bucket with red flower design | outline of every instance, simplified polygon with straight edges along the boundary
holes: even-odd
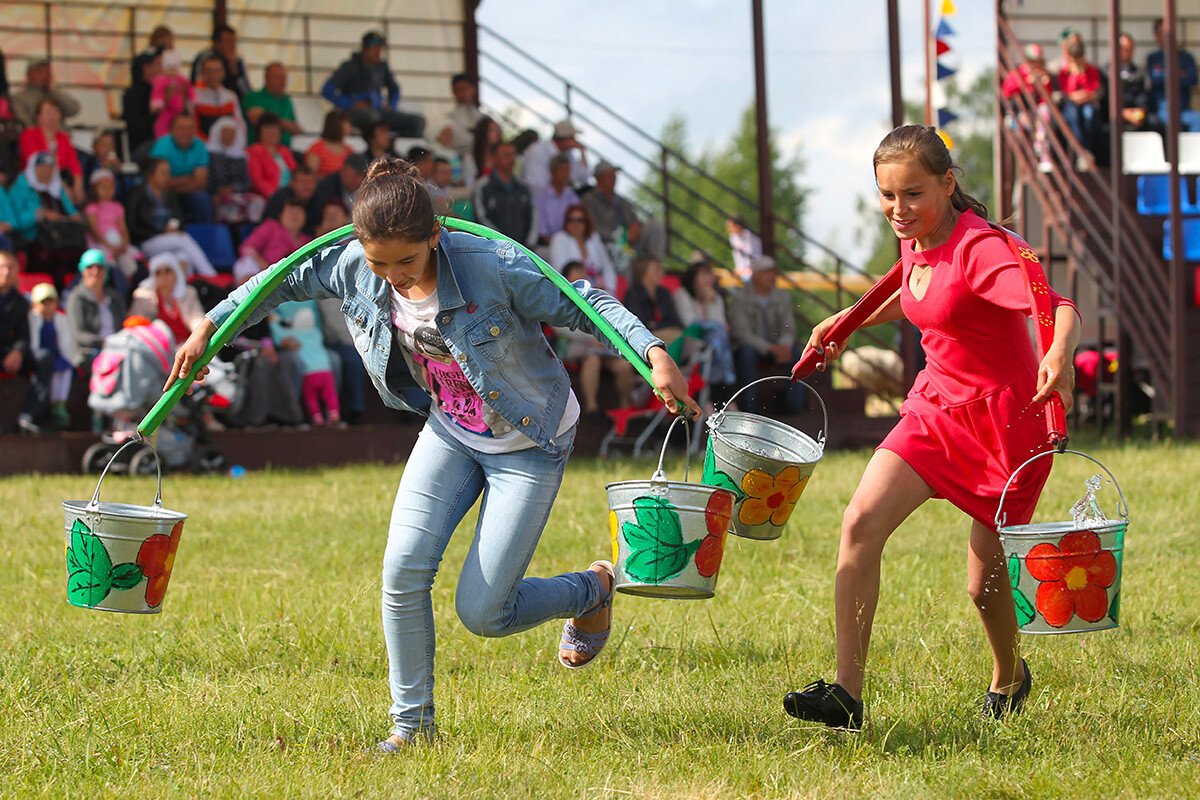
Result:
[[[1107,519],[1088,495],[1095,512],[1070,521],[1004,526],[1003,506],[1005,495],[1019,472],[1034,460],[1054,454],[1051,450],[1036,455],[1016,470],[1002,493],[996,516],[1021,632],[1035,634],[1080,633],[1115,628],[1119,624],[1120,588],[1124,539],[1128,524],[1128,513],[1121,487],[1106,467],[1095,459],[1077,451],[1066,450],[1062,452],[1085,457],[1101,467],[1117,489],[1119,519]],[[1095,486],[1099,488],[1101,481],[1097,476]]]
[[[726,489],[687,482],[691,459],[685,463],[684,481],[669,481],[663,470],[663,461],[671,432],[683,419],[677,417],[668,430],[656,471],[651,479],[608,483],[609,516],[616,591],[647,597],[679,599],[706,599],[714,595],[734,502],[734,494]]]
[[[750,539],[769,540],[779,538],[824,451],[825,436],[828,420],[824,402],[811,386],[801,381],[820,402],[824,422],[817,440],[783,423],[755,414],[722,410],[710,417],[707,423],[710,433],[707,445],[702,482],[708,485],[728,489],[735,497],[731,530],[736,535]],[[730,404],[742,392],[758,383],[776,380],[791,380],[784,375],[757,380],[741,389],[730,400]]]
[[[144,439],[135,438],[123,445],[104,468],[91,501],[64,501],[68,603],[79,607],[107,611],[149,614],[160,613],[187,514],[163,508],[161,496],[161,468],[157,454]],[[131,446],[149,446],[158,468],[158,489],[152,506],[145,506],[99,501],[100,488],[109,468],[123,449]]]

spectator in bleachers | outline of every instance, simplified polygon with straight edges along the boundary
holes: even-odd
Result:
[[[512,143],[501,141],[492,148],[492,172],[478,182],[474,191],[474,212],[476,221],[503,234],[528,247],[536,247],[538,231],[537,214],[532,191],[523,181],[514,175],[516,155]]]
[[[479,181],[488,176],[492,169],[492,148],[503,139],[501,127],[490,117],[482,116],[476,126],[473,135],[472,150],[463,158],[462,176],[464,185],[473,189]]]
[[[1157,124],[1157,115],[1151,108],[1149,90],[1145,73],[1134,60],[1135,42],[1130,34],[1121,34],[1118,39],[1119,59],[1118,66],[1122,90],[1122,114],[1126,130],[1142,130],[1153,129]]]
[[[447,159],[439,156],[434,158],[433,163],[432,176],[429,182],[430,186],[430,192],[435,208],[435,213],[441,214],[458,215],[454,205],[470,196],[470,192],[464,187],[454,187],[452,163]]]
[[[586,186],[589,181],[586,155],[583,147],[578,140],[580,132],[569,120],[563,120],[555,125],[552,138],[536,142],[529,146],[524,153],[523,179],[535,193],[540,193],[550,182],[550,161],[555,155],[562,154],[567,156],[571,164],[570,181],[573,186],[578,187]]]
[[[112,130],[99,130],[93,136],[91,153],[82,150],[78,151],[82,167],[83,182],[85,187],[91,186],[91,175],[98,169],[106,169],[116,177],[121,171],[122,161],[116,150],[116,136]],[[122,198],[121,185],[118,181],[116,195]],[[127,188],[132,188],[132,181]]]
[[[732,258],[734,274],[745,282],[749,282],[753,276],[752,264],[754,260],[762,255],[762,241],[748,226],[745,219],[739,216],[731,216],[726,219],[726,230],[728,234]]]
[[[474,129],[483,115],[478,104],[478,83],[475,77],[466,73],[454,74],[451,80],[451,89],[455,102],[455,106],[440,123],[436,139],[438,143],[463,157],[472,149],[474,142]]]
[[[290,148],[282,142],[283,128],[280,118],[273,112],[267,111],[258,115],[256,124],[257,142],[246,149],[247,165],[252,191],[263,198],[271,199],[280,188],[288,184],[297,165]]]
[[[683,325],[671,294],[662,284],[665,274],[662,263],[653,257],[643,256],[633,261],[631,282],[622,300],[627,309],[636,315],[649,330],[665,342],[670,343],[682,335]]]
[[[213,221],[212,199],[206,190],[208,180],[209,154],[205,144],[196,135],[196,122],[192,117],[181,115],[173,120],[170,134],[157,140],[151,150],[151,157],[165,160],[169,167],[169,180],[166,188],[179,199],[184,211],[184,222],[209,223]]]
[[[48,413],[54,425],[59,428],[68,428],[72,420],[66,406],[72,380],[73,366],[65,354],[72,336],[66,315],[59,311],[59,296],[52,283],[39,283],[33,287],[31,294],[32,309],[29,314],[29,335],[32,367],[31,382],[23,410],[18,420],[18,427],[23,430],[35,429]]]
[[[571,164],[568,158],[560,153],[552,158],[550,164],[551,181],[535,198],[539,223],[539,244],[548,245],[552,236],[562,230],[566,209],[581,201],[569,184]]]
[[[108,264],[103,253],[95,249],[86,250],[77,265],[82,279],[66,296],[66,311],[71,333],[70,354],[69,358],[75,366],[90,374],[92,362],[102,347],[104,338],[121,329],[126,313],[125,299],[107,283]]]
[[[170,189],[170,165],[163,159],[151,157],[146,161],[143,171],[143,182],[133,193],[127,211],[127,223],[131,241],[149,257],[164,252],[172,252],[188,263],[187,274],[215,275],[216,271],[199,245],[182,227],[182,210],[178,198]],[[182,117],[176,119],[176,126],[184,120],[191,124],[190,118]]]
[[[364,133],[364,137],[367,144],[366,154],[369,162],[373,162],[377,159],[394,154],[394,139],[390,128],[386,122],[381,120],[368,126]]]
[[[82,166],[77,152],[69,136],[62,127],[63,113],[54,97],[46,96],[36,106],[36,125],[24,128],[19,140],[19,148],[21,168],[25,168],[34,153],[49,152],[54,159],[57,168],[66,184],[66,188],[76,206],[85,200]]]
[[[353,195],[361,185],[365,177],[367,166],[366,155],[352,152],[344,161],[339,170],[320,179],[309,203],[310,220],[316,224],[324,212],[325,206],[332,201],[339,201],[349,215]]]
[[[776,286],[777,272],[774,259],[768,256],[758,256],[751,261],[751,280],[733,293],[727,305],[738,385],[745,386],[756,380],[763,370],[771,374],[786,374],[800,355],[800,348],[797,342],[793,304],[790,294]],[[787,413],[798,413],[804,409],[807,395],[802,384],[792,383],[787,390]],[[752,413],[761,413],[764,409],[756,387],[741,393],[741,409]]]
[[[245,148],[244,129],[237,121],[230,117],[222,117],[215,122],[210,132],[208,147],[210,161],[208,174],[207,191],[212,196],[216,221],[226,224],[255,223],[260,222],[266,200],[252,191]]]
[[[425,180],[427,184],[431,183],[433,170],[434,156],[431,150],[421,145],[415,145],[407,151],[405,158],[409,163],[415,166],[420,174],[421,178]]]
[[[547,261],[560,271],[568,263],[578,261],[584,265],[587,279],[595,286],[619,299],[617,275],[606,248],[594,228],[590,213],[584,205],[578,203],[568,207],[564,214],[564,228],[551,237]]]
[[[595,187],[582,196],[582,202],[587,207],[602,240],[612,249],[619,248],[631,250],[634,256],[651,256],[661,261],[665,257],[666,245],[665,229],[659,220],[653,219],[642,221],[631,203],[614,191],[620,168],[603,159],[594,168]]]
[[[691,258],[679,288],[672,294],[680,320],[686,331],[691,325],[699,326],[704,332],[704,341],[713,346],[710,379],[717,385],[733,385],[736,381],[726,311],[726,300],[717,279],[712,259],[703,253],[697,253]]]
[[[14,116],[27,128],[38,125],[37,116],[40,110],[41,101],[46,98],[53,99],[61,113],[61,118],[69,118],[79,113],[81,105],[74,97],[65,91],[54,86],[51,64],[48,60],[35,60],[28,65],[26,74],[27,82],[25,88],[11,95],[10,103]]]
[[[195,326],[204,319],[204,311],[196,288],[188,284],[183,267],[175,254],[171,252],[162,252],[151,258],[149,264],[149,274],[134,291],[128,314],[144,317],[149,320],[162,320],[170,329],[177,343],[186,340]]]
[[[0,188],[7,187],[11,177],[19,171],[16,161],[17,155],[17,144],[21,126],[12,113],[10,91],[4,55],[0,50]]]
[[[281,140],[285,146],[290,147],[292,136],[304,132],[296,119],[292,98],[286,91],[288,74],[285,66],[279,62],[272,62],[264,69],[264,88],[250,92],[242,98],[242,108],[251,133],[250,144],[257,142],[257,131],[260,119],[266,112],[277,116],[282,131]]]
[[[1030,43],[1024,49],[1024,62],[1006,76],[1000,89],[1004,98],[1010,98],[1022,92],[1026,93],[1036,109],[1033,116],[1022,109],[1017,120],[1022,127],[1033,132],[1033,146],[1041,168],[1046,172],[1053,168],[1048,143],[1050,124],[1050,98],[1058,91],[1057,80],[1046,68],[1043,49],[1040,44]]]
[[[327,234],[344,226],[350,222],[349,214],[345,205],[340,200],[330,200],[320,209],[320,218],[316,230],[318,236]]]
[[[18,287],[20,268],[16,256],[12,251],[0,250],[0,374],[11,376],[28,374],[32,367],[29,322],[29,303]]]
[[[149,111],[154,115],[153,133],[156,138],[167,135],[170,131],[171,123],[174,118],[182,114],[191,115],[195,114],[195,88],[182,73],[182,59],[176,50],[165,50],[161,57],[161,70],[151,82]]]
[[[350,424],[358,424],[362,420],[365,409],[365,389],[367,378],[366,370],[355,346],[341,307],[344,301],[336,296],[318,301],[325,348],[333,357],[333,372],[340,386],[339,399],[343,418]]]
[[[122,118],[125,123],[131,160],[136,162],[144,158],[155,139],[154,132],[155,115],[150,111],[150,100],[153,82],[161,72],[163,48],[159,45],[141,53],[133,61],[133,80],[122,96]]]
[[[305,164],[319,176],[326,176],[337,172],[346,158],[353,150],[345,141],[351,133],[351,127],[349,115],[342,111],[334,109],[326,114],[321,136],[304,155]]]
[[[325,347],[318,306],[315,300],[285,302],[279,305],[268,319],[276,346],[292,350],[298,357],[302,379],[302,400],[313,426],[342,427],[340,408],[330,356]]]
[[[82,216],[64,189],[53,156],[46,150],[31,157],[24,171],[8,191],[15,220],[14,233],[31,244],[31,261],[38,264],[42,271],[50,272],[62,286],[85,245],[85,231]]]
[[[215,56],[222,65],[222,73],[219,83],[236,95],[239,101],[250,92],[247,70],[243,61],[237,52],[237,35],[235,29],[228,25],[219,25],[214,29],[211,39],[211,47],[200,52],[193,61],[191,79],[193,84],[199,83],[204,71],[204,62]]]
[[[116,182],[113,172],[102,168],[94,171],[90,179],[91,201],[84,210],[88,228],[87,246],[103,251],[108,262],[115,264],[127,279],[132,279],[137,271],[141,254],[131,243],[125,217],[125,208],[115,200]]]
[[[633,384],[633,367],[627,360],[614,354],[587,332],[566,327],[554,328],[558,340],[556,351],[562,361],[568,364],[579,364],[580,397],[583,415],[596,415],[601,413],[598,397],[602,369],[613,375],[617,409],[628,407]],[[587,278],[586,269],[580,261],[570,261],[562,270],[564,277],[571,283]]]
[[[423,116],[398,110],[401,92],[383,55],[386,39],[380,32],[372,31],[363,35],[361,49],[340,65],[322,87],[322,96],[336,107],[349,113],[353,126],[363,132],[370,123],[383,119],[399,137],[422,138],[426,122]]]
[[[164,51],[174,49],[174,35],[172,29],[164,25],[159,25],[154,28],[149,35],[147,48],[137,53],[131,61],[131,87],[143,87],[148,94],[152,78],[145,78],[145,66],[152,61],[161,61],[161,55]]]
[[[291,174],[289,181],[278,189],[270,198],[264,212],[264,218],[280,219],[284,204],[289,200],[295,199],[304,204],[308,212],[303,231],[311,235],[320,221],[321,210],[311,204],[318,182],[317,175],[304,164],[298,164]]]
[[[223,78],[225,74],[225,63],[221,57],[216,55],[209,55],[202,60],[200,80],[195,86],[193,101],[194,113],[199,137],[208,140],[211,127],[221,117],[233,117],[244,130],[245,123],[242,114],[238,95],[223,84]]]
[[[1094,157],[1081,156],[1076,165],[1077,169],[1084,170],[1088,169],[1100,147],[1099,135],[1103,120],[1099,106],[1102,84],[1101,76],[1098,68],[1087,60],[1082,36],[1075,32],[1070,32],[1064,41],[1064,63],[1058,77],[1059,89],[1063,95],[1060,104],[1065,123],[1084,148]]]
[[[1146,70],[1149,80],[1150,105],[1155,111],[1162,125],[1166,125],[1169,119],[1169,112],[1166,88],[1165,37],[1163,19],[1157,18],[1153,25],[1154,35],[1159,48],[1147,55]],[[1179,46],[1177,50],[1180,106],[1182,110],[1179,116],[1181,130],[1200,132],[1200,112],[1190,108],[1191,94],[1198,81],[1197,63],[1191,53]]]
[[[248,278],[283,259],[313,238],[302,231],[306,218],[305,204],[298,200],[289,200],[285,203],[279,219],[265,219],[242,243],[239,252],[240,256],[233,269],[235,281],[239,285]]]

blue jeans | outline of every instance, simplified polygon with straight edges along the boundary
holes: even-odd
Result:
[[[186,223],[210,223],[214,222],[214,216],[211,196],[205,190],[177,195],[184,213]]]
[[[1061,109],[1066,124],[1085,149],[1092,153],[1096,149],[1097,137],[1101,120],[1098,114],[1098,106],[1091,103],[1077,104],[1069,100],[1064,100]]]
[[[429,420],[420,433],[400,482],[392,513],[383,565],[382,620],[388,655],[394,734],[407,740],[431,735],[434,728],[433,672],[435,640],[431,588],[446,546],[460,521],[482,493],[478,524],[461,572],[455,596],[456,611],[464,626],[477,636],[500,637],[530,629],[550,619],[572,617],[594,606],[602,587],[595,572],[569,573],[552,578],[524,578],[525,573],[552,508],[575,437],[575,429],[555,439],[554,453],[536,448],[501,454],[482,454],[457,442],[436,420]]]
[[[334,375],[339,378],[339,384],[344,400],[343,418],[347,413],[361,414],[365,407],[364,387],[367,379],[366,371],[359,354],[352,344],[335,344],[327,345],[334,363]]]

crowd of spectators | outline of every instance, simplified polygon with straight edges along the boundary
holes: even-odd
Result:
[[[0,144],[16,170],[0,176],[0,309],[8,331],[0,373],[29,375],[33,386],[17,426],[26,431],[65,426],[63,384],[85,380],[105,337],[121,329],[127,317],[164,320],[178,341],[228,291],[318,236],[347,224],[350,203],[373,159],[398,152],[418,167],[440,211],[484,224],[533,249],[555,267],[621,297],[655,330],[672,339],[690,336],[689,348],[712,347],[717,384],[733,384],[736,347],[753,348],[756,368],[784,363],[759,345],[771,325],[751,314],[748,331],[726,322],[725,298],[712,276],[712,261],[698,257],[681,287],[663,272],[666,243],[662,223],[641,215],[616,189],[620,167],[600,158],[592,165],[580,131],[571,120],[560,120],[543,140],[532,130],[507,138],[501,125],[480,110],[475,76],[456,74],[450,82],[453,109],[428,129],[424,117],[398,109],[400,90],[384,56],[385,38],[372,31],[324,83],[320,93],[331,105],[320,131],[304,131],[297,121],[285,63],[271,62],[262,73],[262,88],[253,87],[233,28],[221,25],[187,68],[170,29],[161,25],[131,62],[131,84],[122,96],[123,143],[110,131],[95,131],[91,152],[77,151],[64,123],[80,108],[71,94],[54,85],[50,62],[30,63],[25,86],[10,97],[20,135]],[[222,417],[224,424],[346,424],[363,416],[365,373],[336,303],[290,308],[241,335],[247,394],[238,418]],[[569,362],[578,357],[586,412],[598,412],[597,387],[602,370],[614,375],[616,403],[628,403],[633,373],[597,343],[570,340],[563,344]],[[215,267],[209,229],[228,230],[234,256]],[[15,291],[20,259],[26,271],[49,276],[29,297]]]
[[[1052,169],[1048,143],[1050,127],[1049,102],[1057,105],[1068,128],[1085,150],[1075,166],[1084,172],[1095,164],[1105,165],[1109,162],[1108,123],[1109,68],[1101,69],[1088,59],[1082,35],[1067,28],[1060,35],[1061,55],[1056,63],[1047,65],[1043,47],[1035,43],[1025,46],[1023,63],[1006,75],[1002,85],[1002,94],[1009,98],[1023,91],[1032,97],[1036,111],[1032,114],[1022,112],[1019,123],[1034,133],[1035,150],[1042,170]],[[1165,132],[1172,113],[1168,103],[1166,81],[1164,27],[1162,18],[1153,22],[1153,32],[1157,48],[1147,55],[1143,66],[1137,63],[1134,37],[1121,33],[1118,42],[1118,70],[1122,103],[1122,123],[1125,130]],[[1179,46],[1177,68],[1180,108],[1173,113],[1182,131],[1200,131],[1200,111],[1191,108],[1191,95],[1198,82],[1197,64],[1191,53]]]

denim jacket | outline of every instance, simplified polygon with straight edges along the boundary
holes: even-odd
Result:
[[[545,450],[554,447],[553,438],[565,409],[570,387],[569,376],[545,338],[541,323],[587,331],[603,343],[607,340],[586,315],[525,256],[510,243],[443,229],[437,249],[438,329],[473,389],[505,420]],[[264,318],[273,308],[286,301],[338,297],[357,351],[383,401],[391,408],[422,413],[404,401],[401,389],[417,385],[402,354],[393,352],[394,335],[390,285],[371,271],[358,240],[329,247],[300,265],[250,314],[243,328]],[[637,352],[646,357],[651,347],[664,345],[613,297],[581,280],[573,285]],[[218,327],[265,275],[264,271],[247,282],[207,314]]]

